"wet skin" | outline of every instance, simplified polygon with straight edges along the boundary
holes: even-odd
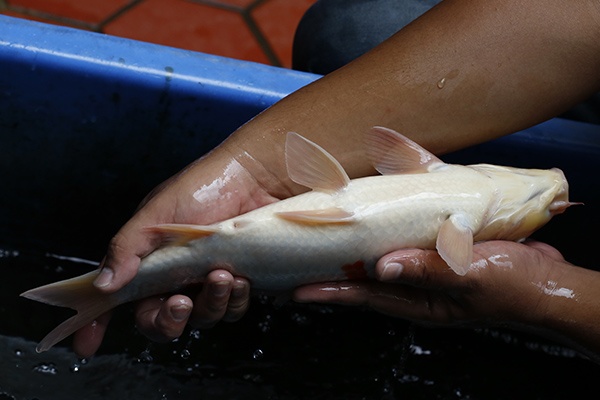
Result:
[[[306,286],[295,291],[294,300],[300,302],[316,302],[366,306],[388,315],[434,325],[449,325],[469,327],[492,325],[532,331],[571,345],[595,361],[599,361],[600,347],[598,340],[600,328],[596,322],[600,316],[596,299],[600,286],[598,272],[578,267],[566,262],[558,250],[541,242],[529,241],[522,244],[508,241],[490,241],[474,245],[474,260],[470,269],[464,277],[454,274],[436,252],[431,250],[410,249],[394,252],[382,258],[376,266],[376,281],[326,283]]]
[[[144,227],[164,223],[209,224],[305,191],[287,178],[283,153],[286,132],[297,131],[331,151],[352,178],[375,173],[364,154],[363,135],[371,126],[380,125],[399,131],[438,155],[514,132],[555,116],[600,89],[599,8],[597,1],[583,0],[576,3],[560,1],[528,2],[517,0],[446,0],[371,52],[345,67],[288,96],[234,132],[226,142],[157,189],[111,241],[103,266],[105,270],[97,289],[113,293],[135,276],[141,258],[156,248],[160,241],[144,231]],[[481,267],[466,275],[466,283],[450,280],[433,254],[422,254],[425,268],[412,270],[408,261],[399,279],[414,279],[419,285],[398,285],[405,291],[397,296],[378,295],[368,302],[389,313],[402,314],[397,308],[414,292],[424,314],[406,316],[436,322],[496,321],[513,318],[516,324],[534,326],[579,344],[589,352],[600,354],[600,328],[589,322],[600,320],[600,305],[596,294],[600,292],[600,273],[572,266],[556,257],[556,250],[541,250],[538,245],[494,244],[481,248]],[[218,270],[195,297],[177,295],[164,300],[148,299],[138,304],[137,323],[147,335],[165,341],[179,334],[187,322],[210,325],[220,318],[238,319],[247,305],[247,283]],[[346,291],[324,291],[314,287],[299,289],[296,299],[364,303],[376,287],[388,294],[391,286],[362,285]],[[101,343],[108,319],[107,315],[77,333],[73,346],[82,357],[93,354]],[[490,257],[507,255],[516,273],[499,273],[503,268],[490,268]],[[466,290],[458,305],[443,303],[441,299],[454,300],[443,287]],[[199,189],[219,186],[218,195],[198,202]],[[546,294],[554,286],[572,291],[574,298]],[[228,180],[224,174],[234,161],[241,166]],[[535,267],[551,275],[530,275]],[[441,289],[434,292],[420,289],[428,284]],[[423,304],[438,306],[431,313]],[[504,284],[487,279],[497,275]],[[522,299],[531,300],[524,309]],[[388,267],[385,277],[394,271]]]

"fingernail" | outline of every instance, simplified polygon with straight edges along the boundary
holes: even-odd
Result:
[[[246,293],[246,283],[234,282],[234,284],[230,296],[234,298],[241,297],[245,295]]]
[[[380,278],[381,281],[389,281],[398,279],[402,272],[404,268],[403,264],[395,261],[390,261],[392,262],[385,263]]]
[[[180,322],[186,320],[189,316],[191,312],[191,308],[190,306],[181,304],[183,305],[172,306],[170,310],[172,317],[175,321]]]
[[[98,288],[103,288],[109,286],[113,279],[114,275],[114,273],[112,269],[105,267],[103,268],[102,268],[99,274],[95,280],[94,279],[93,285]]]
[[[210,291],[214,296],[221,297],[225,296],[229,291],[230,289],[230,283],[228,282],[216,282],[210,285]]]

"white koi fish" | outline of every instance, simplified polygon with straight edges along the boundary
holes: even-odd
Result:
[[[338,162],[322,148],[295,133],[288,133],[285,152],[288,174],[294,182],[312,188],[310,192],[271,204],[227,220],[207,226],[189,225],[160,225],[148,228],[171,240],[171,244],[158,249],[143,259],[137,274],[131,282],[115,293],[104,294],[92,285],[98,271],[27,291],[22,296],[45,303],[75,309],[77,313],[48,334],[37,347],[38,352],[44,351],[107,311],[123,303],[176,290],[201,282],[212,269],[225,268],[235,275],[248,278],[254,289],[289,290],[301,285],[317,282],[372,278],[376,261],[385,254],[401,248],[436,249],[452,270],[461,275],[467,273],[472,262],[474,242],[493,239],[522,240],[569,206],[567,181],[560,170],[520,169],[483,164],[467,166],[446,164],[414,142],[389,129],[374,127],[367,136],[367,153],[380,175],[351,180]]]

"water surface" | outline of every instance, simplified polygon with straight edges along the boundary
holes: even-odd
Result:
[[[386,317],[367,310],[340,307],[288,304],[276,309],[267,298],[255,297],[247,317],[236,323],[223,323],[210,330],[189,330],[177,341],[167,344],[153,344],[135,331],[129,304],[120,308],[113,319],[105,342],[98,355],[88,360],[80,360],[70,351],[68,339],[44,354],[35,354],[36,343],[50,330],[69,315],[70,311],[40,304],[18,297],[22,291],[49,282],[81,274],[95,268],[92,262],[53,254],[50,250],[15,249],[0,245],[0,371],[0,399],[36,399],[43,400],[73,398],[88,399],[284,399],[493,399],[520,398],[559,399],[585,396],[599,375],[600,367],[579,357],[572,350],[533,336],[495,329],[466,330],[458,329],[435,329],[415,326],[401,320]]]

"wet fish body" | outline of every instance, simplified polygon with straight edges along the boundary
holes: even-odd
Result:
[[[193,240],[182,246],[166,247],[152,254],[144,260],[140,273],[155,274],[157,269],[162,270],[161,277],[177,274],[171,281],[180,281],[186,277],[202,277],[217,264],[233,273],[251,279],[253,288],[269,290],[286,290],[308,283],[372,276],[374,264],[383,255],[394,250],[411,247],[434,248],[440,226],[451,215],[459,213],[467,215],[478,225],[483,225],[486,212],[493,200],[493,185],[482,175],[468,168],[448,166],[448,170],[422,175],[397,175],[369,177],[351,181],[342,192],[330,193],[314,191],[264,207],[216,225],[216,233]],[[296,213],[301,210],[320,210],[325,210],[330,214],[321,214],[322,220],[308,214]],[[169,227],[157,227],[157,231],[177,236],[177,228],[169,232]],[[181,234],[194,234],[194,226],[188,226],[189,231]],[[301,215],[306,215],[306,220],[300,220]]]
[[[157,294],[168,292],[199,282],[213,269],[224,268],[236,275],[247,277],[255,289],[286,290],[308,283],[373,277],[375,262],[388,252],[402,248],[435,248],[454,271],[461,275],[467,273],[473,257],[472,242],[493,239],[522,240],[569,206],[567,181],[560,170],[529,170],[483,164],[468,166],[446,164],[415,143],[395,132],[384,128],[373,128],[367,137],[368,155],[381,175],[350,180],[338,162],[322,148],[294,133],[287,134],[286,160],[290,179],[313,190],[307,193],[274,203],[228,220],[208,226],[186,225],[161,225],[148,228],[163,236],[170,244],[155,251],[142,260],[138,274],[130,283],[116,293],[105,295],[92,286],[98,270],[79,277],[30,290],[22,295],[31,299],[78,310],[78,314],[60,325],[44,338],[37,351],[44,351],[116,305]]]

